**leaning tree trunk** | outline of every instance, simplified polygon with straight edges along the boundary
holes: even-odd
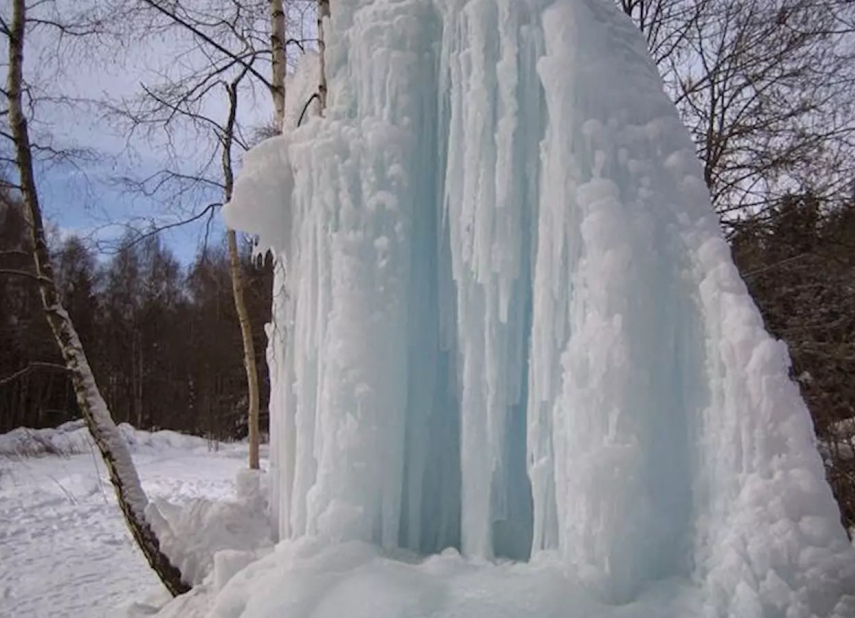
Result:
[[[161,550],[158,538],[145,518],[145,510],[148,503],[126,444],[112,418],[98,388],[73,323],[60,302],[47,247],[43,221],[34,176],[31,146],[27,124],[23,109],[22,92],[26,11],[25,0],[13,0],[11,22],[8,29],[9,43],[7,89],[9,123],[13,139],[23,201],[29,220],[36,276],[45,312],[72,379],[77,401],[88,428],[103,458],[116,494],[118,502],[132,535],[150,564],[170,592],[175,596],[191,589],[183,580],[179,570]]]

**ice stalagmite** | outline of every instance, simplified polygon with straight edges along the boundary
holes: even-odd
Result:
[[[680,580],[696,591],[707,616],[844,616],[855,608],[843,593],[855,591],[855,553],[847,540],[816,449],[810,417],[788,373],[787,348],[769,337],[721,238],[691,143],[632,24],[605,0],[333,0],[326,58],[330,95],[327,113],[250,152],[225,216],[230,225],[258,235],[280,258],[270,346],[272,433],[279,537],[356,540],[432,554],[452,545],[473,559],[560,557],[567,577],[607,604],[628,602],[660,581]]]

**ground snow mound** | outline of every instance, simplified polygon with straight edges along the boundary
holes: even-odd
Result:
[[[315,539],[303,538],[297,541],[280,543],[274,552],[255,562],[234,576],[219,594],[212,596],[199,589],[193,602],[179,598],[164,607],[158,615],[162,618],[176,618],[189,614],[217,618],[400,618],[473,618],[478,617],[503,618],[671,618],[703,615],[697,595],[693,596],[688,583],[675,580],[660,582],[635,601],[624,605],[607,605],[566,577],[557,556],[543,555],[533,563],[466,561],[453,549],[424,559],[405,552],[384,552],[375,546],[360,542],[331,544]]]
[[[65,423],[55,428],[34,429],[21,427],[0,436],[0,456],[17,457],[29,457],[51,455],[66,456],[89,453],[94,447],[94,443],[84,421],[78,420]],[[137,429],[127,423],[123,423],[118,426],[120,433],[132,452],[144,449],[158,451],[173,449],[180,450],[189,450],[206,447],[208,443],[204,438],[182,434],[169,430],[162,430],[151,432]]]
[[[109,474],[81,422],[49,430],[36,431],[20,429],[0,437],[0,469],[0,617],[5,618],[85,618],[153,615],[170,597],[130,536],[110,483]],[[246,443],[225,444],[218,450],[209,450],[204,440],[167,432],[137,432],[126,426],[122,435],[132,443],[132,459],[149,499],[161,504],[184,505],[194,514],[178,515],[178,521],[212,523],[213,528],[195,530],[188,543],[205,539],[213,548],[239,544],[242,550],[253,543],[252,524],[262,518],[268,530],[263,493],[263,474],[254,473],[257,478],[235,482],[236,475],[242,480],[249,452]],[[243,564],[232,562],[224,575],[247,564],[245,556]],[[183,600],[188,605],[196,600],[196,590]],[[242,505],[252,509],[252,516],[244,519]],[[22,457],[25,448],[40,456]],[[56,451],[80,453],[64,455],[49,454]],[[192,618],[193,613],[179,613],[184,618]],[[262,450],[262,464],[266,466],[266,456]],[[257,537],[266,535],[259,529]]]
[[[149,504],[146,515],[160,541],[161,547],[166,554],[179,569],[185,581],[192,585],[200,584],[213,573],[216,555],[220,552],[238,552],[256,557],[255,552],[272,546],[269,519],[261,482],[262,472],[242,469],[238,474],[236,486],[238,500],[213,500],[206,498],[197,498],[181,504],[173,503],[165,499],[156,499]],[[241,567],[253,560],[244,560]]]

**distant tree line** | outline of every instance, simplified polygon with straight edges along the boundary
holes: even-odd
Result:
[[[229,261],[224,241],[204,247],[189,266],[183,266],[157,235],[128,234],[120,240],[113,255],[100,259],[81,238],[54,239],[52,257],[63,304],[74,321],[103,394],[117,422],[128,422],[142,429],[168,428],[224,440],[246,436],[246,377],[243,365],[241,338],[229,276]],[[38,288],[28,276],[16,276],[14,271],[31,272],[32,265],[22,211],[11,199],[0,200],[0,298],[0,433],[19,426],[50,427],[79,417],[75,395],[42,310]],[[253,259],[248,242],[241,249],[241,267],[247,282],[246,300],[256,339],[257,361],[263,368],[265,344],[264,327],[270,316],[271,264]],[[261,371],[262,410],[266,410],[268,391],[266,374]],[[266,411],[261,419],[266,426]]]
[[[792,376],[799,384],[812,416],[826,466],[828,479],[837,498],[846,528],[855,527],[855,377],[855,198],[832,206],[811,193],[785,197],[763,214],[744,218],[736,225],[732,240],[734,258],[771,334],[787,342],[793,363]]]

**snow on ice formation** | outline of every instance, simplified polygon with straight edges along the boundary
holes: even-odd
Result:
[[[455,610],[450,584],[429,583],[448,593],[447,609],[423,608],[407,616],[497,615],[487,597],[505,598],[507,586],[523,587],[539,599],[506,615],[656,615],[685,615],[673,603],[687,593],[706,616],[855,616],[855,552],[846,537],[818,455],[809,415],[790,377],[786,347],[768,336],[719,232],[692,144],[666,95],[640,35],[608,0],[333,0],[326,58],[331,103],[324,119],[315,118],[250,152],[225,215],[229,225],[258,235],[280,257],[270,348],[274,482],[281,550],[266,559],[295,567],[305,537],[430,554],[457,547],[468,560],[448,569],[473,570],[485,597]],[[359,577],[417,587],[431,566],[393,568],[380,558],[346,559],[354,578],[337,596],[353,606]],[[295,588],[291,616],[327,616]],[[637,614],[621,604],[654,594],[670,600]],[[596,601],[566,601],[567,589]],[[496,558],[503,566],[476,565]]]

